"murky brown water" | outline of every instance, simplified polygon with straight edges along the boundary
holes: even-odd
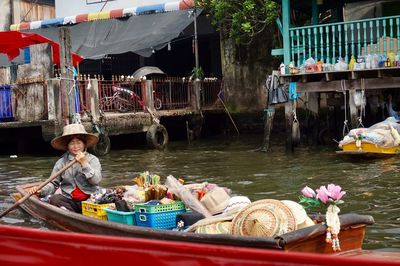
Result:
[[[189,145],[185,142],[171,142],[167,150],[162,152],[153,150],[138,149],[126,150],[112,150],[110,154],[100,159],[103,167],[103,186],[130,184],[135,174],[146,170],[158,174],[163,178],[170,174],[176,177],[184,176],[187,182],[212,182],[229,187],[237,195],[247,195],[252,201],[267,198],[297,200],[302,188],[306,185],[314,188],[331,183],[340,184],[347,193],[344,198],[345,204],[341,205],[342,213],[353,212],[372,215],[376,222],[373,226],[369,226],[364,244],[364,249],[389,248],[400,249],[400,182],[399,178],[400,166],[399,157],[378,160],[358,161],[344,160],[336,155],[334,147],[297,148],[294,154],[286,155],[283,144],[275,143],[270,154],[251,151],[261,144],[261,136],[242,136],[228,140],[216,139],[203,140]],[[15,191],[15,185],[47,179],[51,168],[57,157],[19,155],[18,158],[0,156],[0,210],[10,207],[12,203],[9,194]],[[37,228],[51,228],[46,223],[35,219],[18,209],[0,220],[4,224],[12,224]]]

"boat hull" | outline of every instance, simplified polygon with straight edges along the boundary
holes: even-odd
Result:
[[[199,234],[169,230],[154,229],[145,227],[128,225],[101,220],[85,216],[58,208],[42,201],[35,196],[32,196],[21,205],[23,209],[36,218],[43,220],[54,226],[63,230],[77,232],[105,235],[132,237],[140,238],[201,243],[269,249],[321,253],[333,253],[331,246],[325,243],[325,232],[326,226],[322,224],[318,224],[279,236],[274,238],[264,237],[246,237],[221,234],[217,235],[205,234]],[[368,216],[353,214],[340,215],[341,225],[340,239],[342,251],[354,250],[361,249],[365,233],[365,227],[369,224],[373,224],[373,218]],[[13,197],[17,200],[26,193],[25,189],[35,184],[21,186],[17,186],[18,193],[14,193]]]
[[[126,238],[111,236],[92,235],[79,233],[70,233],[0,225],[0,265],[70,265],[71,263],[81,265],[113,265],[117,263],[131,264],[133,262],[138,265],[222,265],[226,266],[233,265],[332,265],[333,261],[345,265],[399,265],[399,262],[387,259],[383,260],[378,258],[372,259],[361,258],[333,257],[323,254],[316,254],[292,252],[288,253],[271,250],[193,243],[156,240],[137,238]]]
[[[351,156],[358,157],[369,157],[373,158],[390,157],[394,156],[400,153],[400,146],[388,147],[381,147],[371,143],[365,142],[361,142],[361,146],[357,147],[355,142],[351,142],[353,143],[349,143],[342,145],[342,149],[341,151],[337,151],[338,154]]]

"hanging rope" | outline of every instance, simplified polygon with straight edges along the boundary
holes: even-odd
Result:
[[[360,114],[358,118],[358,127],[363,127],[364,129],[364,126],[362,122],[362,117],[365,116],[364,100],[365,94],[365,83],[364,78],[361,78],[361,99]]]
[[[342,133],[343,137],[348,134],[349,130],[348,122],[347,117],[347,94],[345,84],[345,80],[341,80],[341,89],[343,93],[344,97],[344,114],[345,112],[344,119],[344,123]]]
[[[297,102],[295,101],[293,101],[293,107],[294,107],[293,111],[293,115],[292,132],[292,140],[295,146],[296,145],[300,143],[301,134],[300,133],[300,127],[299,122],[297,118],[296,107],[297,109]]]

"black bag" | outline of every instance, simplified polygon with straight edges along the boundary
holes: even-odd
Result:
[[[127,202],[124,200],[116,200],[115,202],[116,210],[118,211],[127,212],[131,212],[131,211],[128,206]]]
[[[177,228],[181,228],[184,229],[200,220],[205,218],[203,214],[193,211],[192,212],[182,213],[176,215],[176,224]]]
[[[288,83],[284,84],[281,84],[279,79],[278,76],[274,75],[273,76],[269,76],[266,82],[266,83],[268,90],[268,104],[271,105],[288,102],[289,100],[288,94],[289,89],[289,85]]]

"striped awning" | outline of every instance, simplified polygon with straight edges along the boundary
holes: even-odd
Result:
[[[19,24],[13,24],[9,27],[11,31],[30,30],[43,28],[56,27],[64,25],[68,25],[92,21],[126,17],[146,14],[161,13],[165,12],[189,9],[193,8],[194,4],[193,0],[180,0],[182,1],[172,2],[154,5],[148,5],[122,9],[117,9],[108,11],[93,13],[82,14],[60,18],[49,19],[37,21],[27,22],[23,22]]]

